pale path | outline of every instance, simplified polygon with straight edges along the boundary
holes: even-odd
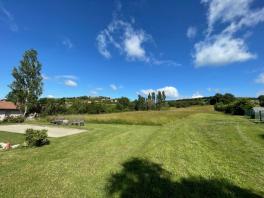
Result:
[[[44,129],[48,130],[48,136],[51,137],[61,137],[76,134],[81,133],[86,131],[88,130],[82,129],[66,128],[58,127],[42,126],[38,125],[20,124],[14,124],[12,125],[0,125],[0,131],[10,132],[17,133],[25,133],[26,129],[31,128],[36,130],[40,130]]]

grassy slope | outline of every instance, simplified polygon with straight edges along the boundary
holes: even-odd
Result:
[[[14,150],[0,153],[0,197],[9,197],[16,196],[29,197],[33,195],[41,197],[106,197],[118,195],[122,197],[129,197],[137,195],[141,197],[147,191],[149,196],[161,197],[166,193],[197,197],[214,196],[225,197],[243,197],[253,196],[249,191],[264,196],[264,174],[263,170],[264,164],[264,125],[255,124],[244,118],[211,112],[209,107],[198,107],[167,112],[149,112],[127,113],[93,116],[87,116],[86,119],[111,122],[116,122],[117,119],[131,122],[162,124],[162,126],[153,126],[106,124],[89,124],[87,133],[61,138],[53,139],[51,145],[40,148]],[[8,135],[0,131],[0,142],[3,137],[13,138],[16,142],[22,136],[14,134]]]

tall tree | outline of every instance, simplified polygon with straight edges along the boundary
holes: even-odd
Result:
[[[152,109],[155,109],[156,107],[156,93],[154,92],[151,93],[152,105]]]
[[[147,110],[151,110],[153,105],[153,103],[152,98],[150,93],[149,92],[146,102]]]
[[[138,99],[136,101],[136,105],[135,109],[138,110],[146,110],[146,99],[140,95],[138,95]]]
[[[155,102],[156,98],[156,94],[157,93],[153,92],[151,93],[151,97],[154,104],[156,101]]]
[[[41,67],[42,67],[39,61],[37,56],[38,54],[36,50],[32,49],[25,51],[25,52],[19,66],[14,68],[12,72],[12,75],[14,79],[10,86],[11,90],[7,97],[13,100],[19,107],[24,114],[24,116],[27,115],[29,110],[37,104],[38,99],[42,93],[43,86],[41,72]]]
[[[166,97],[165,91],[162,91],[162,103],[165,103]]]
[[[159,110],[160,110],[162,106],[162,100],[163,102],[162,98],[162,94],[161,91],[158,91],[156,98],[156,105]]]

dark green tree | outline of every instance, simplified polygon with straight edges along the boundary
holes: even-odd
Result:
[[[234,102],[236,99],[234,95],[229,93],[227,93],[223,95],[222,101],[224,104],[228,104]]]
[[[128,108],[130,104],[130,100],[126,97],[120,97],[122,98],[118,98],[117,103],[117,109],[122,111],[128,109]]]
[[[139,95],[138,94],[138,99],[136,101],[135,109],[138,110],[146,110],[146,100],[143,96]]]
[[[23,111],[24,116],[27,115],[30,110],[30,109],[34,108],[37,104],[38,99],[42,93],[42,89],[43,85],[42,81],[41,68],[42,67],[39,61],[37,56],[38,54],[36,50],[32,49],[25,51],[25,52],[19,66],[14,68],[12,72],[12,77],[13,75],[14,81],[11,83],[10,88],[11,90],[7,97],[9,98],[16,103],[19,107],[21,111]]]
[[[156,93],[154,92],[151,93],[152,105],[152,109],[155,109],[156,107]]]
[[[160,110],[162,106],[163,100],[162,92],[160,91],[158,91],[156,98],[156,106],[158,110]]]
[[[260,95],[258,98],[260,106],[262,106],[263,108],[264,104],[264,95]]]
[[[162,91],[162,103],[164,104],[166,100],[166,96],[165,91]]]

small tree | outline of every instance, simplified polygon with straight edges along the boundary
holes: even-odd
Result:
[[[16,103],[24,114],[24,116],[28,113],[29,109],[35,106],[37,103],[39,97],[42,93],[42,88],[43,86],[41,72],[41,65],[37,57],[37,51],[32,49],[27,51],[26,51],[23,56],[23,60],[20,61],[20,65],[16,68],[13,69],[12,74],[14,78],[14,80],[10,86],[11,90],[7,97]]]

